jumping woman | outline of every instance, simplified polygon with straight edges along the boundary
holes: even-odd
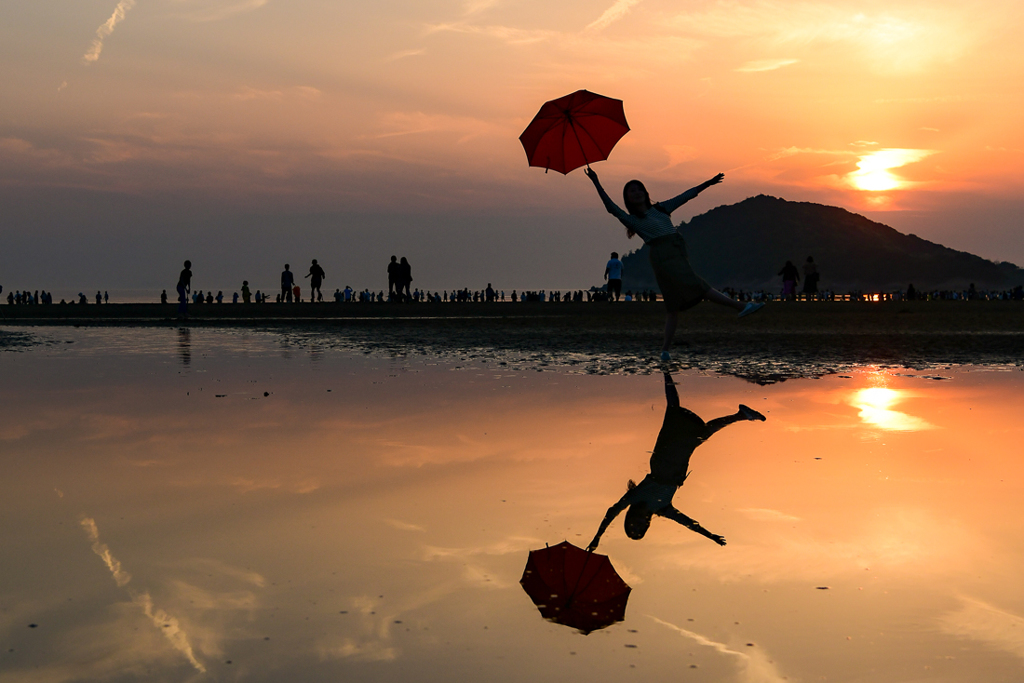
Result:
[[[688,309],[705,299],[714,303],[731,307],[743,317],[759,310],[765,304],[752,302],[745,305],[712,288],[706,281],[695,273],[688,260],[685,241],[671,221],[671,213],[681,205],[694,198],[705,189],[722,181],[725,175],[721,174],[667,201],[652,204],[645,186],[638,180],[630,180],[623,188],[623,199],[628,211],[624,211],[613,202],[601,185],[596,173],[588,167],[585,172],[593,182],[607,210],[626,227],[628,238],[637,233],[650,248],[650,262],[667,308],[667,315],[661,360],[670,360],[670,351],[680,312]]]

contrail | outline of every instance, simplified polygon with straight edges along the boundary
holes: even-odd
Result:
[[[98,60],[103,47],[103,42],[113,31],[116,25],[122,21],[125,17],[126,12],[135,5],[136,0],[120,0],[114,11],[109,19],[97,29],[95,38],[90,48],[85,54],[82,59],[85,64],[90,64]]]

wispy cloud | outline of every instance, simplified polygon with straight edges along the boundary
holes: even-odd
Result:
[[[269,0],[176,0],[178,4],[183,5],[188,9],[180,16],[188,20],[199,23],[203,23],[223,20],[240,14],[258,9],[268,4]]]
[[[739,72],[760,72],[776,70],[799,62],[799,59],[791,58],[782,58],[778,59],[766,59],[749,61],[735,70]]]
[[[386,62],[393,62],[408,58],[425,54],[426,50],[424,49],[411,49],[407,50],[404,50],[393,53],[383,60]]]
[[[102,51],[105,39],[111,35],[116,25],[123,21],[128,10],[135,6],[137,0],[120,0],[114,11],[109,19],[97,29],[95,38],[90,48],[85,54],[82,59],[84,63],[90,64],[98,60]]]
[[[603,29],[627,15],[632,7],[638,4],[642,0],[617,0],[614,4],[603,12],[601,16],[590,24],[586,26],[585,31],[598,31]]]

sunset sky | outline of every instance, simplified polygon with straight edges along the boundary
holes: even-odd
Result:
[[[0,228],[0,282],[6,290],[29,289],[172,289],[183,258],[193,260],[197,288],[232,290],[245,278],[258,287],[273,288],[284,261],[302,273],[318,257],[328,274],[324,287],[385,288],[384,268],[391,254],[406,255],[422,287],[581,288],[600,283],[608,252],[638,248],[606,213],[580,171],[564,176],[528,167],[518,136],[543,102],[582,88],[623,100],[631,129],[606,161],[594,166],[614,197],[629,178],[643,178],[657,200],[725,171],[726,181],[677,213],[682,219],[759,193],[842,206],[907,232],[995,260],[1024,263],[1024,135],[1020,124],[1024,101],[1024,5],[1014,0],[860,2],[605,0],[510,0],[347,2],[292,0],[58,0],[4,3],[0,9]]]

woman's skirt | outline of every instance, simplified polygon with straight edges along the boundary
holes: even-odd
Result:
[[[679,233],[652,239],[648,244],[650,251],[650,262],[666,305],[669,311],[683,311],[695,305],[705,298],[710,286],[706,281],[695,273],[688,260],[685,241]]]

